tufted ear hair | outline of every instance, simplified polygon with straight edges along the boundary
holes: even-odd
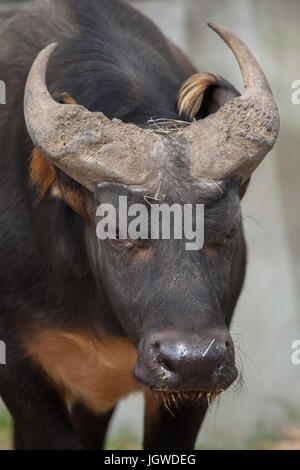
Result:
[[[181,119],[188,121],[192,121],[194,119],[201,119],[217,111],[229,100],[237,96],[241,95],[228,81],[217,75],[210,73],[198,73],[191,76],[182,86],[179,91],[177,99],[177,109]]]

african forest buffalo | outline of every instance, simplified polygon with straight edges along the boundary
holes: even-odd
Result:
[[[101,448],[110,418],[119,400],[138,390],[145,395],[145,420],[144,449],[192,449],[207,407],[207,400],[229,387],[237,377],[233,343],[228,328],[243,283],[246,255],[240,209],[240,202],[252,173],[275,144],[279,127],[278,111],[268,83],[255,58],[242,41],[223,27],[210,25],[233,50],[242,72],[245,89],[241,97],[232,85],[218,75],[198,73],[188,59],[152,22],[126,3],[118,0],[40,0],[31,4],[4,25],[0,33],[0,79],[6,83],[7,103],[1,106],[0,125],[0,337],[7,347],[6,365],[0,366],[0,394],[13,418],[15,449],[60,449]],[[159,187],[166,204],[205,204],[205,243],[201,250],[186,250],[184,240],[100,239],[96,236],[97,208],[100,201],[116,206],[120,195],[127,196],[129,202],[151,206],[144,196],[155,198]]]

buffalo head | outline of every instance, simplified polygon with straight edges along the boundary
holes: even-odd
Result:
[[[31,69],[26,86],[24,111],[28,131],[35,146],[57,167],[89,191],[91,209],[94,214],[99,201],[116,205],[118,195],[126,195],[130,203],[138,202],[148,207],[147,196],[160,198],[162,193],[165,203],[205,203],[205,243],[201,251],[186,251],[183,240],[98,240],[94,231],[89,230],[86,239],[87,247],[97,280],[110,306],[110,314],[115,316],[125,333],[137,347],[139,353],[134,376],[151,388],[174,392],[216,392],[226,389],[237,377],[233,343],[228,331],[231,315],[242,285],[245,265],[245,250],[240,211],[240,194],[251,175],[275,143],[279,128],[278,111],[267,80],[255,58],[243,42],[225,28],[210,25],[230,47],[237,58],[244,81],[244,94],[229,100],[214,113],[205,118],[182,126],[178,131],[156,132],[152,129],[109,119],[101,113],[92,113],[78,104],[61,105],[51,97],[46,85],[47,64],[57,44],[52,44],[40,52]]]

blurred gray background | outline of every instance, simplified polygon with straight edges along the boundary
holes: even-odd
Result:
[[[296,339],[300,339],[300,262],[299,173],[300,169],[299,152],[300,105],[291,104],[292,81],[300,79],[300,0],[167,0],[137,0],[130,2],[156,22],[163,32],[181,47],[200,70],[221,74],[242,91],[241,75],[231,52],[206,25],[207,21],[218,23],[229,28],[244,40],[259,60],[270,82],[279,107],[281,118],[281,133],[275,148],[255,173],[243,203],[244,224],[248,246],[248,264],[246,282],[236,310],[232,331],[237,348],[238,360],[242,367],[245,386],[240,392],[228,391],[222,396],[219,405],[214,407],[207,417],[199,439],[200,446],[209,447],[241,447],[259,433],[268,435],[286,424],[300,422],[300,365],[296,366],[291,363],[291,343]],[[111,425],[111,437],[123,431],[140,443],[142,434],[142,397],[132,397],[121,403]],[[25,2],[9,0],[0,3],[0,12],[4,19]]]

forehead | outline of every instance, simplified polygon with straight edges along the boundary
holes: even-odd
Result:
[[[127,205],[141,204],[150,210],[152,204],[166,204],[170,206],[174,204],[178,204],[182,206],[185,204],[203,204],[206,224],[217,230],[219,225],[224,228],[224,224],[232,224],[238,215],[240,208],[239,192],[240,186],[238,181],[233,179],[217,182],[210,180],[203,180],[195,182],[194,180],[186,181],[175,181],[171,183],[158,182],[157,189],[148,192],[136,190],[132,190],[128,187],[120,184],[112,183],[104,183],[97,186],[94,193],[96,204],[111,204],[118,210],[120,196],[127,196]]]
[[[183,176],[174,175],[166,179],[157,180],[157,183],[150,190],[131,188],[130,186],[112,182],[106,182],[96,185],[94,189],[94,196],[97,201],[114,203],[118,198],[118,196],[126,196],[133,203],[146,203],[145,198],[155,198],[173,203],[183,204],[192,203],[207,204],[207,206],[212,206],[219,203],[223,204],[228,203],[234,199],[239,195],[240,187],[240,183],[236,178],[232,178],[220,181],[215,181],[212,179],[199,179],[197,182],[194,178]]]

